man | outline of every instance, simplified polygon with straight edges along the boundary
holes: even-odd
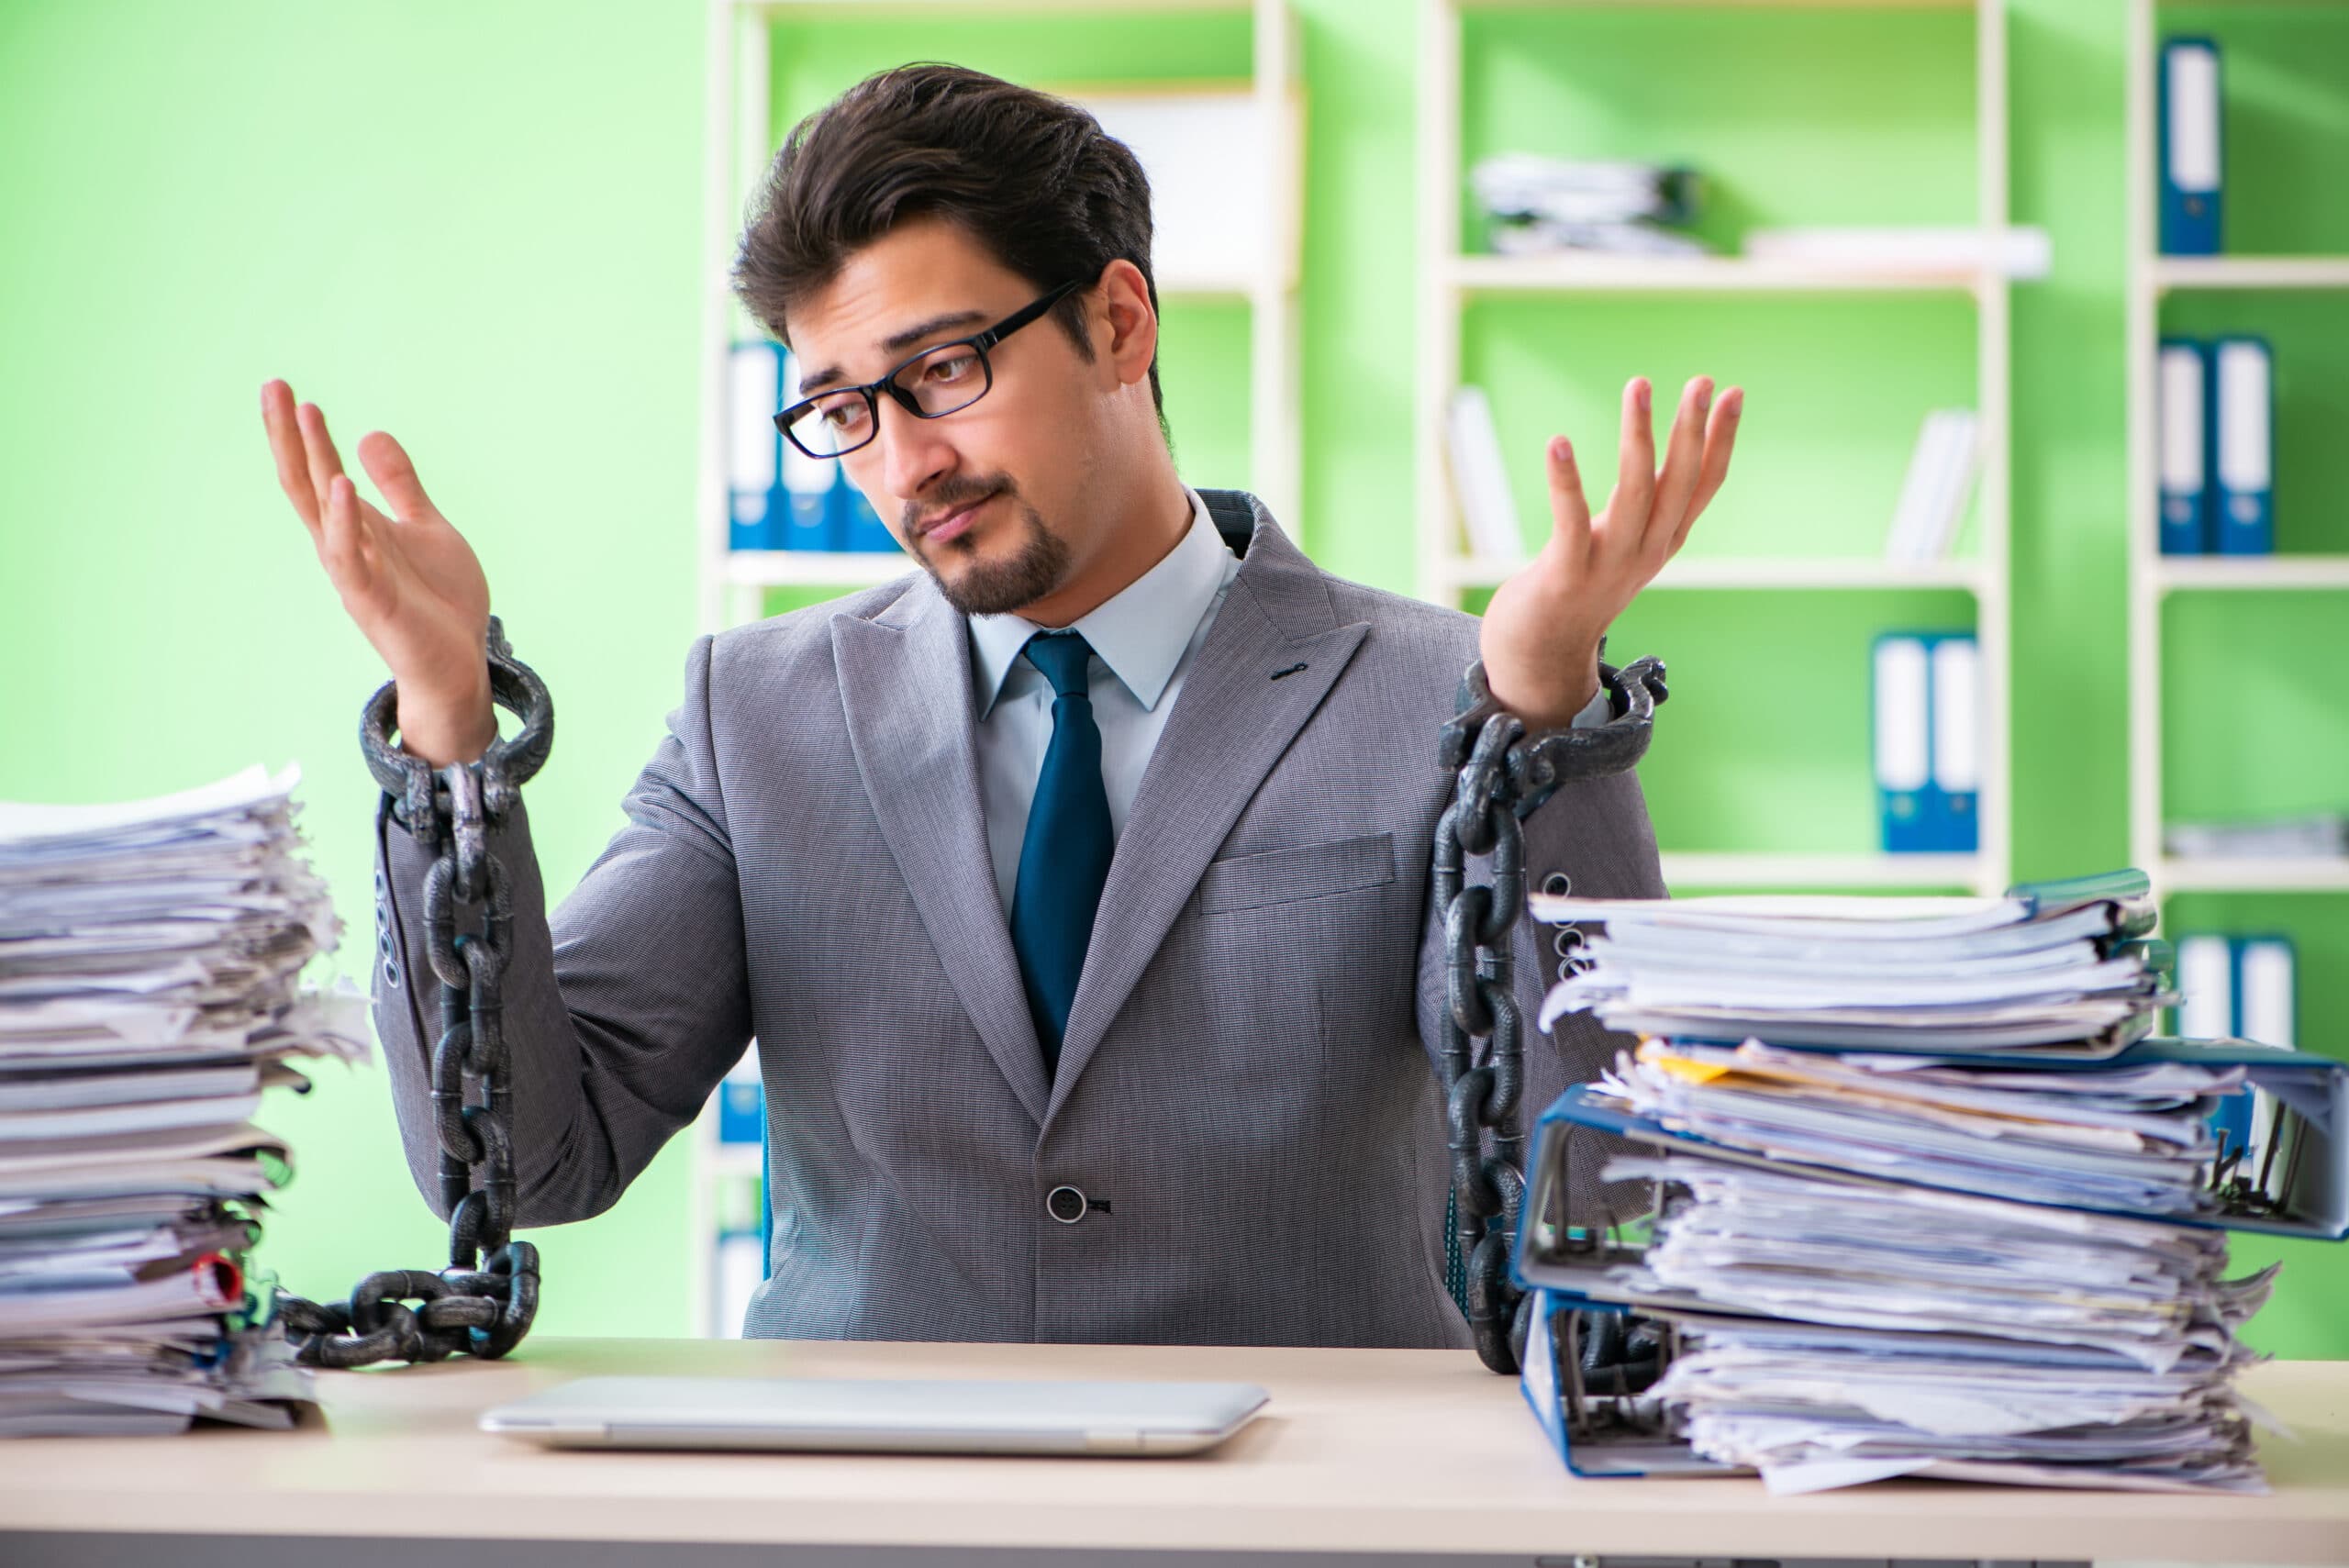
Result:
[[[563,1223],[608,1207],[756,1036],[768,1106],[774,1242],[745,1329],[766,1336],[1459,1346],[1469,1339],[1442,1280],[1446,1156],[1429,1056],[1444,991],[1428,868],[1451,782],[1434,756],[1464,667],[1481,652],[1496,695],[1537,728],[1606,718],[1595,660],[1601,633],[1671,555],[1726,474],[1740,396],[1691,383],[1657,474],[1643,381],[1626,392],[1623,484],[1592,520],[1565,441],[1551,444],[1553,537],[1478,620],[1321,573],[1252,496],[1189,488],[1174,473],[1158,405],[1148,190],[1133,157],[1076,106],[970,71],[927,64],[876,75],[796,127],[774,163],[736,261],[736,290],[805,367],[777,421],[809,451],[835,454],[923,569],[877,590],[696,640],[669,731],[625,801],[629,820],[550,921],[522,807],[490,840],[515,877],[514,956],[503,981],[520,1226]],[[359,503],[317,411],[273,381],[262,402],[281,478],[346,606],[394,672],[403,747],[436,765],[475,759],[495,735],[484,657],[487,584],[388,434],[359,447],[394,516]],[[375,1007],[415,1178],[439,1207],[428,1078],[433,989],[418,916],[427,853],[377,813],[388,959]],[[1570,784],[1527,822],[1529,870],[1600,895],[1662,896],[1653,836],[1633,775]],[[1528,1049],[1531,1106],[1602,1064],[1616,1040],[1579,1018]],[[1519,973],[1529,1005],[1545,978],[1525,940]]]

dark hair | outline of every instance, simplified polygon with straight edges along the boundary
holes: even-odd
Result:
[[[1153,312],[1159,302],[1151,263],[1152,223],[1148,179],[1129,147],[1107,135],[1092,114],[1072,102],[970,69],[945,63],[918,61],[871,75],[794,126],[756,195],[730,274],[733,290],[756,320],[787,345],[789,311],[834,280],[852,254],[909,218],[935,217],[952,221],[1041,292],[1074,276],[1090,287],[1109,261],[1122,257],[1141,270]],[[1052,311],[1083,358],[1092,360],[1082,298],[1072,295]],[[1168,432],[1154,352],[1148,381],[1163,434]]]

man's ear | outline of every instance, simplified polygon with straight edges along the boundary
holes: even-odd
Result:
[[[1144,381],[1155,355],[1158,324],[1142,272],[1131,261],[1116,258],[1106,266],[1099,284],[1100,310],[1092,330],[1097,356],[1110,363],[1119,384],[1130,385]]]

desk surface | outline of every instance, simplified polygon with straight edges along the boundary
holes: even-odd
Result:
[[[2253,1498],[1888,1483],[1806,1497],[1769,1498],[1752,1479],[1587,1481],[1569,1477],[1540,1435],[1514,1385],[1453,1351],[540,1339],[507,1360],[319,1374],[324,1422],[277,1434],[209,1427],[179,1438],[43,1440],[0,1442],[0,1530],[97,1530],[571,1540],[1416,1551],[2349,1562],[2349,1362],[2268,1363],[2247,1373],[2244,1390],[2295,1429],[2299,1440],[2262,1443],[2274,1494]],[[547,1451],[476,1429],[479,1410],[575,1375],[616,1373],[819,1376],[1171,1377],[1257,1381],[1273,1393],[1267,1411],[1211,1454],[1182,1458],[1037,1458]]]

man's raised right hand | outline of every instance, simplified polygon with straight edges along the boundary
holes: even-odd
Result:
[[[394,512],[389,516],[358,496],[329,436],[322,411],[315,404],[295,405],[288,384],[273,379],[262,388],[262,413],[281,485],[310,534],[319,560],[351,619],[385,662],[397,686],[399,745],[436,767],[478,759],[498,734],[486,669],[489,587],[473,551],[426,495],[407,454],[387,432],[373,431],[359,442],[359,457]]]

